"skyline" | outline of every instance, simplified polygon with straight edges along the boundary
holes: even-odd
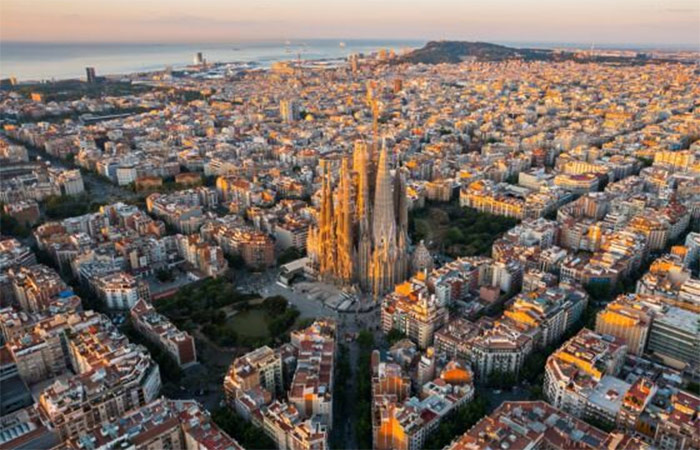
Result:
[[[269,0],[253,4],[227,3],[216,0],[204,0],[194,8],[185,0],[140,2],[132,0],[94,4],[86,1],[8,0],[0,6],[0,40],[4,42],[119,43],[205,43],[297,39],[445,39],[554,44],[626,45],[700,48],[700,6],[691,0],[656,1],[652,0],[608,2],[597,0],[583,4],[567,4],[546,0],[524,4],[515,0],[502,0],[465,4],[452,0],[439,0],[426,4],[413,0],[401,2],[394,0],[380,4],[367,0],[334,2],[331,9],[326,1],[310,0],[292,3],[281,0]]]

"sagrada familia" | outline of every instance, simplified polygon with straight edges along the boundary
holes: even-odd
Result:
[[[342,158],[336,192],[334,196],[328,160],[321,162],[322,171],[321,204],[317,225],[310,228],[307,243],[307,252],[321,279],[346,286],[358,286],[363,291],[378,297],[392,290],[396,284],[407,280],[410,268],[408,226],[408,208],[406,194],[406,178],[401,169],[396,169],[393,177],[390,170],[386,147],[382,148],[376,168],[368,154],[367,145],[358,141],[355,145],[352,161],[352,171],[348,157]],[[376,173],[376,181],[371,183],[372,173]],[[374,195],[374,203],[370,201],[372,191]]]

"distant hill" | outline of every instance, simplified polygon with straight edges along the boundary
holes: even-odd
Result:
[[[541,60],[551,60],[553,51],[549,50],[519,49],[491,43],[481,42],[449,41],[430,41],[424,47],[414,50],[400,58],[400,62],[433,64],[446,63],[458,63],[469,57],[474,57],[480,61],[500,61],[512,59]]]
[[[501,61],[518,59],[528,61],[590,61],[612,63],[637,64],[644,64],[650,62],[662,62],[660,59],[649,59],[648,55],[638,54],[634,56],[590,56],[583,52],[565,51],[557,51],[549,49],[516,48],[485,42],[449,41],[430,41],[423,47],[412,51],[394,60],[393,63],[422,63],[426,64],[457,63],[469,58],[474,58],[478,61]]]

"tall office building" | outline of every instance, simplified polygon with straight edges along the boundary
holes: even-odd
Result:
[[[86,67],[86,77],[87,83],[93,84],[97,82],[96,72],[94,67]]]
[[[353,74],[357,73],[358,69],[358,60],[359,58],[357,54],[350,54],[348,58],[349,64],[350,62],[350,67]]]
[[[298,103],[293,100],[284,99],[280,101],[280,115],[282,119],[285,123],[291,123],[298,119],[299,115],[299,110]]]
[[[393,176],[389,169],[387,150],[383,149],[379,159],[374,194],[374,207],[370,210],[370,187],[368,181],[367,146],[358,142],[353,158],[354,190],[352,185],[353,175],[350,170],[349,160],[345,157],[341,164],[338,186],[334,197],[328,161],[322,162],[323,174],[321,193],[321,208],[317,225],[310,229],[307,245],[309,255],[321,278],[347,285],[357,284],[365,291],[379,297],[407,278],[410,260],[408,253],[408,222],[405,178],[399,169]]]

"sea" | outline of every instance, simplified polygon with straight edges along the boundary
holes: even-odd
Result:
[[[14,77],[20,81],[37,81],[85,78],[85,67],[94,67],[97,75],[115,75],[162,70],[168,67],[179,69],[192,64],[195,56],[199,51],[207,61],[213,63],[246,63],[261,67],[269,67],[273,62],[300,58],[304,60],[336,60],[345,58],[354,53],[369,53],[382,49],[392,49],[397,52],[422,47],[428,40],[368,39],[323,39],[293,40],[246,41],[226,43],[195,43],[189,44],[159,43],[56,43],[0,41],[0,78]],[[492,41],[498,44],[516,47],[541,48],[589,48],[591,44],[552,42],[522,42]],[[638,50],[656,49],[661,50],[683,49],[698,50],[692,46],[671,46],[666,49],[662,46],[642,46],[634,44],[595,45],[599,48]]]
[[[212,63],[251,63],[265,68],[273,62],[300,58],[304,60],[334,60],[345,58],[354,53],[369,53],[384,48],[399,51],[423,46],[426,41],[410,40],[316,40],[267,41],[200,44],[105,43],[49,43],[0,41],[0,78],[14,77],[20,81],[56,80],[85,77],[85,67],[94,67],[98,75],[114,75],[161,70],[170,67],[177,69],[193,64],[195,55],[200,51],[206,61]]]

